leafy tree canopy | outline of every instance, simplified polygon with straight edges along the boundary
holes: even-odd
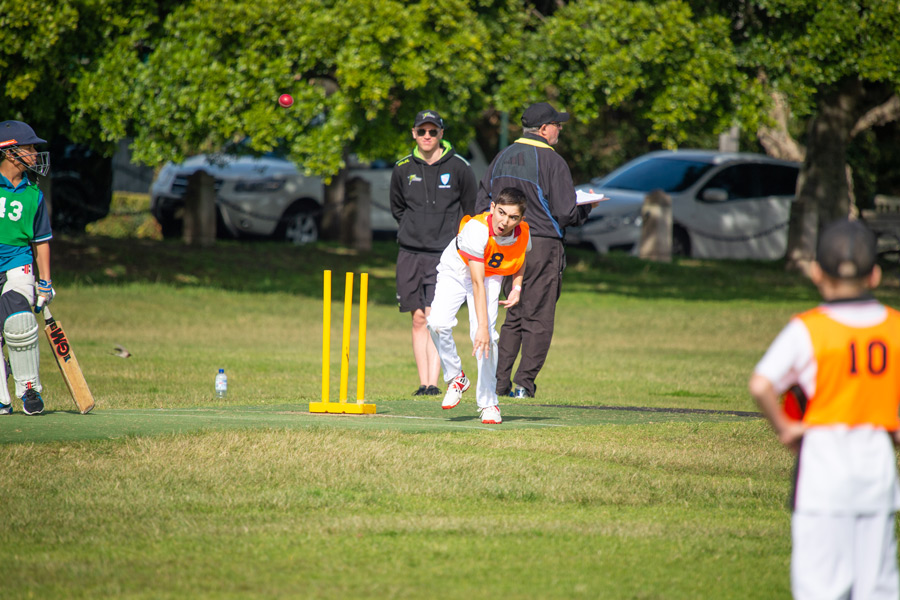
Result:
[[[174,2],[169,0],[58,0],[51,2],[36,0],[18,0],[13,3],[5,3],[0,13],[0,28],[3,32],[3,44],[0,48],[0,106],[3,119],[23,120],[39,126],[44,137],[56,134],[75,135],[70,125],[69,104],[80,73],[91,66],[94,60],[112,49],[122,36],[133,35],[137,40],[153,35],[154,27]],[[83,130],[92,131],[89,123],[83,123]],[[85,139],[96,140],[92,132]]]
[[[696,135],[728,129],[736,120],[752,128],[758,123],[759,108],[765,101],[761,85],[741,74],[730,38],[731,25],[727,18],[717,15],[697,17],[687,3],[680,0],[660,2],[633,2],[625,0],[584,0],[563,6],[533,31],[523,37],[498,94],[501,107],[511,109],[539,99],[555,98],[579,119],[586,121],[599,116],[610,108],[624,108],[630,117],[643,122],[649,140],[666,147],[675,147]]]
[[[122,39],[79,81],[77,103],[81,116],[99,119],[106,139],[115,140],[133,134],[135,157],[152,165],[202,150],[215,150],[234,140],[249,136],[254,150],[264,152],[284,142],[293,158],[310,173],[330,177],[343,166],[345,149],[351,148],[364,159],[399,156],[411,146],[409,130],[416,112],[429,107],[441,112],[447,123],[447,138],[462,141],[471,137],[472,125],[484,104],[501,37],[498,33],[516,18],[518,2],[468,2],[464,0],[432,0],[412,3],[395,0],[197,0],[174,11],[166,21],[163,34],[145,60],[134,49],[141,32]],[[276,103],[282,92],[292,94],[295,104],[286,110]]]
[[[887,90],[900,88],[900,11],[896,2],[881,0],[825,0],[813,3],[800,0],[757,0],[748,4],[748,12],[739,27],[744,30],[746,41],[739,45],[739,60],[744,68],[764,71],[774,87],[788,95],[792,111],[800,118],[816,113],[822,95],[850,78],[871,85],[885,85]]]

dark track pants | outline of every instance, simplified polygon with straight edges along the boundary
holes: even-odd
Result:
[[[534,396],[536,388],[535,380],[543,365],[550,347],[554,326],[556,304],[561,292],[562,273],[565,266],[564,246],[561,240],[553,238],[532,237],[532,249],[527,256],[521,299],[519,303],[507,311],[506,318],[500,332],[498,346],[497,395],[508,395],[511,387],[510,378],[517,355],[521,352],[521,359],[513,381]],[[511,288],[511,277],[506,277],[504,281],[504,292],[508,293]]]

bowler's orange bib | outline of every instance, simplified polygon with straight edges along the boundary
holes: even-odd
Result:
[[[519,271],[525,261],[525,256],[530,236],[528,224],[523,221],[518,225],[512,235],[516,237],[516,241],[509,245],[503,245],[497,244],[492,233],[491,217],[489,211],[472,217],[467,215],[463,217],[459,227],[460,234],[465,226],[471,219],[482,223],[488,228],[489,236],[483,257],[473,256],[459,251],[460,256],[468,266],[469,259],[485,263],[485,276],[496,275],[512,275]]]
[[[844,424],[849,426],[870,425],[893,431],[900,427],[898,412],[900,403],[900,312],[887,307],[888,316],[882,323],[869,327],[851,327],[835,321],[820,307],[797,315],[809,331],[817,366],[816,388],[802,421],[809,425],[825,425]]]

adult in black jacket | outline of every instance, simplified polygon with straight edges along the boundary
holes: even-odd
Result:
[[[413,395],[439,395],[443,392],[436,386],[441,369],[439,357],[427,329],[427,320],[434,294],[437,267],[442,252],[456,235],[463,215],[473,215],[477,185],[470,164],[453,150],[449,142],[443,140],[443,121],[435,110],[425,110],[417,114],[412,131],[416,146],[411,154],[399,160],[394,167],[390,187],[391,211],[398,224],[397,296],[400,312],[412,312],[412,342],[420,383]]]
[[[533,248],[529,253],[519,303],[508,310],[498,343],[497,395],[514,395],[520,397],[534,397],[536,390],[535,380],[545,361],[551,343],[554,326],[556,303],[561,292],[562,272],[565,266],[563,240],[566,227],[583,224],[592,206],[576,206],[576,195],[570,171],[565,161],[553,148],[570,114],[556,111],[549,103],[538,103],[528,107],[522,116],[523,136],[496,156],[480,183],[476,203],[476,213],[488,209],[491,201],[503,188],[514,187],[524,191],[527,199],[526,221],[530,227]],[[512,368],[521,349],[521,361],[511,383]],[[510,283],[507,277],[503,288],[508,294]],[[511,390],[513,382],[519,389]]]

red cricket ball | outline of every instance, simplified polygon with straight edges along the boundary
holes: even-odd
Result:
[[[291,106],[293,103],[293,97],[289,94],[285,93],[279,97],[278,101],[281,106],[286,108]]]

